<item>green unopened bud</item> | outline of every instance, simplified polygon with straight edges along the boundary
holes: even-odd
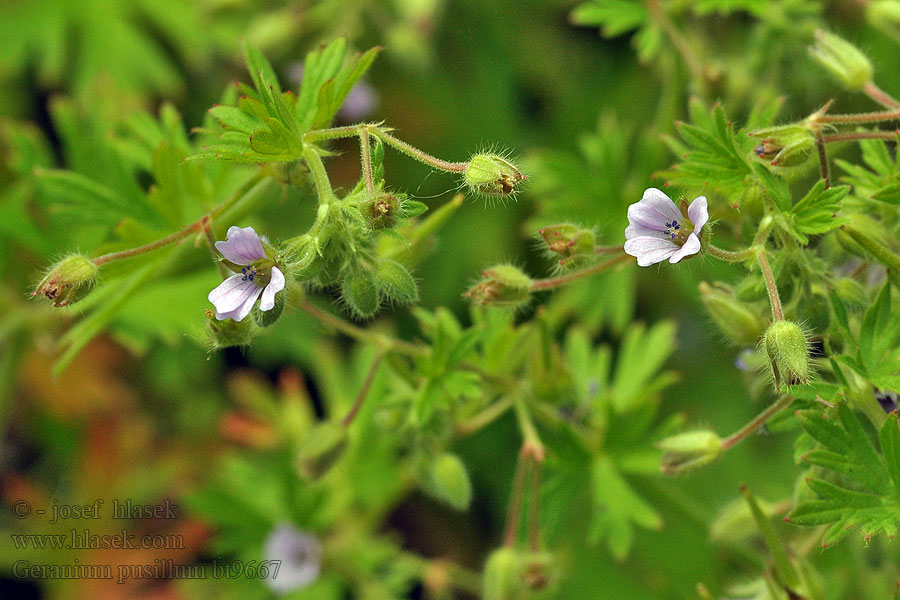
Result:
[[[418,297],[418,289],[415,281],[407,268],[398,262],[388,259],[381,259],[378,265],[375,276],[376,286],[380,294],[392,301],[402,304],[408,304],[416,301]]]
[[[806,337],[797,323],[785,320],[780,320],[772,323],[766,331],[764,337],[764,345],[774,380],[776,388],[780,388],[782,384],[790,385],[805,384],[808,378],[809,370],[808,347]]]
[[[704,304],[713,320],[723,334],[731,341],[740,346],[745,347],[755,345],[766,328],[766,322],[759,313],[738,300],[731,288],[723,284],[710,285],[705,282],[701,282],[698,287]]]
[[[817,30],[815,34],[816,42],[809,50],[812,57],[830,72],[842,83],[851,90],[859,90],[872,79],[873,71],[872,65],[868,58],[853,45],[836,35],[822,30]]]
[[[361,209],[371,228],[376,230],[392,228],[396,224],[398,216],[400,212],[400,201],[397,196],[391,193],[379,193],[361,204]]]
[[[483,600],[519,600],[525,593],[525,583],[523,577],[523,567],[518,550],[504,547],[492,552],[488,558],[484,568],[483,577],[483,591],[482,596]]]
[[[245,346],[249,345],[258,332],[258,327],[251,319],[245,319],[238,321],[231,319],[219,320],[215,318],[214,312],[206,309],[205,313],[207,320],[207,331],[204,343],[210,352],[230,347]],[[278,293],[276,297],[284,295]]]
[[[464,464],[457,456],[449,453],[444,453],[437,457],[432,464],[430,469],[428,490],[439,499],[443,500],[457,510],[466,510],[471,502],[472,492],[470,480]]]
[[[750,132],[750,136],[763,138],[755,150],[756,155],[762,159],[768,160],[772,166],[784,167],[797,166],[806,162],[813,153],[815,148],[816,140],[809,126],[805,122],[766,128]]]
[[[379,307],[380,301],[374,275],[371,271],[365,268],[361,268],[346,276],[341,286],[342,297],[355,316],[359,318],[368,318],[374,315]]]
[[[675,435],[664,439],[655,445],[664,452],[660,465],[663,475],[677,475],[706,465],[717,459],[722,454],[722,442],[718,435],[711,431],[705,430],[696,430]]]
[[[41,294],[53,302],[53,306],[59,307],[70,305],[86,296],[94,282],[99,268],[89,259],[82,255],[70,255],[56,264],[41,281],[33,292],[32,297]]]
[[[548,253],[558,260],[559,266],[568,268],[578,266],[589,260],[595,256],[596,236],[592,230],[584,228],[571,224],[558,224],[542,228],[538,232]]]
[[[492,196],[509,196],[514,194],[518,191],[515,187],[526,177],[516,166],[506,159],[497,155],[484,153],[476,155],[471,159],[464,174],[464,184],[477,194]]]
[[[346,449],[347,443],[346,428],[339,423],[333,422],[322,422],[315,426],[304,441],[297,456],[297,466],[300,473],[306,478],[315,480],[327,473],[340,458]]]
[[[900,39],[900,3],[896,0],[874,0],[865,4],[865,16],[868,23],[872,26],[892,36],[897,39]]]
[[[465,295],[477,304],[511,308],[519,308],[530,300],[532,280],[518,268],[511,265],[498,265],[486,270],[482,274],[483,279],[467,291]]]

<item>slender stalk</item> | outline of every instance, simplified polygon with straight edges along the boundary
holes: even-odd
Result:
[[[504,543],[505,547],[510,548],[514,547],[518,528],[524,485],[530,460],[529,456],[524,453],[524,445],[522,450],[518,455],[513,483],[513,486],[507,518],[507,524],[505,534]]]
[[[132,257],[156,250],[181,240],[206,226],[219,215],[232,206],[245,195],[269,173],[264,170],[260,170],[244,184],[229,198],[192,223],[177,232],[150,243],[134,248],[106,254],[92,260],[98,266],[114,261]]]
[[[820,129],[816,129],[815,132],[816,142],[816,146],[818,154],[821,174],[825,182],[825,188],[827,189],[831,187],[829,168],[829,164],[825,145],[826,143],[824,135]]]
[[[522,453],[530,456],[534,459],[536,463],[542,463],[545,455],[545,450],[533,421],[530,413],[524,401],[521,397],[516,397],[514,404],[520,431],[524,439],[522,449]]]
[[[815,122],[820,123],[843,124],[859,124],[900,120],[900,110],[893,110],[891,111],[883,111],[852,114],[826,114],[815,117]]]
[[[623,251],[623,247],[620,243],[619,245],[605,246],[595,246],[594,252],[598,254],[611,254],[618,253]]]
[[[323,162],[315,146],[307,144],[303,149],[303,156],[305,161],[309,167],[315,183],[319,200],[321,204],[328,204],[335,198],[328,175]]]
[[[531,470],[531,494],[529,506],[529,517],[528,524],[529,542],[531,551],[535,553],[539,551],[540,547],[540,530],[539,519],[540,495],[541,465],[536,463]]]
[[[582,270],[556,277],[537,280],[532,282],[531,291],[533,292],[560,287],[603,271],[630,258],[628,255],[623,254],[610,260],[588,267]]]
[[[846,141],[852,141],[868,139],[876,139],[897,141],[898,131],[894,131],[872,131],[850,132],[843,132],[825,135],[821,135],[822,143],[830,143]]]
[[[388,133],[386,129],[374,124],[363,124],[350,126],[308,131],[303,137],[304,141],[309,142],[323,141],[358,136],[359,132],[364,130],[401,152],[414,159],[442,171],[457,173],[465,172],[469,165],[469,162],[451,162],[440,159],[422,151]]]
[[[900,102],[879,88],[875,83],[870,81],[863,86],[862,91],[876,102],[890,109],[900,109]]]
[[[414,159],[442,171],[456,173],[464,173],[470,164],[467,162],[450,162],[442,160],[426,153],[395,137],[380,128],[370,128],[370,132],[387,144]]]
[[[342,421],[342,426],[347,427],[351,424],[361,408],[366,397],[373,383],[378,370],[384,357],[384,352],[380,351],[376,355],[367,373],[363,383],[357,395],[353,405]]]
[[[191,224],[181,230],[170,235],[150,243],[134,248],[106,254],[92,260],[98,267],[106,263],[136,256],[161,248],[173,243],[181,240],[200,229],[200,221]]]
[[[371,152],[369,132],[367,128],[359,128],[360,150],[363,176],[367,193],[371,197],[375,194],[371,157]]]
[[[737,251],[729,251],[722,249],[711,244],[707,246],[706,251],[709,255],[724,261],[734,263],[745,261],[753,257],[756,251],[753,247]]]
[[[493,422],[513,406],[514,401],[513,397],[508,395],[491,404],[481,411],[468,419],[458,424],[455,429],[455,433],[459,436],[466,436],[476,432]]]
[[[764,277],[773,315],[775,321],[783,320],[784,316],[781,302],[776,283],[764,250],[759,250],[757,254],[757,259]]]
[[[747,437],[759,429],[774,415],[789,406],[793,401],[795,397],[788,395],[783,395],[774,402],[753,419],[732,435],[722,441],[722,449],[727,450],[741,442]]]
[[[388,336],[363,329],[327,312],[320,309],[308,301],[303,301],[298,308],[325,324],[348,336],[363,342],[372,343],[386,351],[395,351],[412,356],[419,356],[427,353],[427,348]]]

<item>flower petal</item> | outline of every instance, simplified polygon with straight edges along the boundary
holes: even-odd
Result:
[[[684,257],[698,253],[700,251],[701,247],[700,241],[696,233],[691,233],[688,237],[683,246],[682,246],[674,253],[669,258],[669,262],[673,264],[677,263]]]
[[[240,228],[232,225],[227,232],[227,241],[219,241],[215,243],[216,249],[228,260],[236,264],[247,265],[267,257],[265,251],[258,235],[252,227]]]
[[[274,266],[271,269],[270,281],[263,291],[260,302],[260,310],[265,311],[271,310],[274,307],[275,295],[285,287],[285,278],[281,270]]]
[[[663,227],[666,221],[679,220],[683,218],[675,203],[664,193],[660,190],[656,188],[648,188],[644,193],[640,201],[628,208],[635,207],[634,215],[646,226],[652,226],[652,224],[658,224]]]
[[[250,280],[243,280],[242,274],[235,274],[228,278],[208,294],[208,300],[215,305],[217,311],[221,313],[227,313],[233,311],[243,304],[247,297],[251,296],[256,290],[256,298],[261,290],[260,286]]]
[[[628,254],[636,257],[638,265],[644,267],[663,261],[679,251],[679,246],[670,240],[647,236],[636,237],[625,242],[624,251]]]
[[[236,321],[241,321],[249,314],[262,291],[262,288],[258,286],[254,286],[255,289],[248,295],[238,307],[231,311],[225,312],[216,311],[216,318],[219,320],[224,320],[230,318]]]
[[[702,228],[709,221],[708,204],[707,200],[703,195],[694,199],[688,208],[688,215],[694,228],[694,232],[699,232]]]

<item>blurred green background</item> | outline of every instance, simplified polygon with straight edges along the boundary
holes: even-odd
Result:
[[[508,150],[524,167],[529,185],[514,202],[467,201],[442,231],[429,257],[416,270],[423,308],[447,307],[464,323],[472,322],[462,294],[486,266],[507,260],[540,277],[551,269],[531,240],[538,226],[565,219],[597,227],[603,244],[622,242],[626,207],[663,180],[651,176],[674,160],[662,140],[686,114],[689,97],[722,102],[738,124],[757,102],[785,95],[782,119],[800,118],[835,96],[846,111],[862,106],[811,65],[805,50],[814,27],[826,25],[847,35],[871,55],[878,74],[896,71],[897,44],[889,35],[869,27],[857,2],[742,1],[594,2],[602,10],[628,3],[650,15],[663,3],[677,34],[639,20],[573,24],[576,3],[550,0],[339,0],[278,2],[265,0],[5,0],[0,6],[0,402],[4,514],[0,518],[0,598],[269,598],[265,586],[239,587],[231,581],[159,579],[124,585],[101,581],[55,581],[15,577],[15,560],[153,563],[157,558],[204,565],[234,547],[217,543],[231,522],[252,521],[244,504],[276,504],[280,488],[265,479],[265,471],[281,469],[279,461],[252,458],[261,443],[235,414],[235,408],[296,396],[308,404],[321,397],[352,398],[365,372],[367,353],[323,332],[307,317],[292,313],[247,350],[207,353],[198,341],[215,269],[198,270],[191,288],[168,286],[163,278],[132,297],[58,376],[53,372],[60,337],[78,318],[78,311],[52,310],[28,298],[44,267],[67,251],[92,251],[111,236],[110,226],[70,219],[40,181],[40,169],[67,168],[107,183],[115,177],[104,145],[126,138],[127,121],[140,110],[156,115],[165,101],[175,106],[188,129],[202,125],[206,112],[234,81],[248,81],[238,43],[247,39],[269,56],[285,88],[297,86],[297,67],[308,50],[341,35],[359,50],[383,44],[384,51],[366,76],[360,118],[384,122],[412,144],[442,158],[460,161],[485,148]],[[709,523],[743,483],[768,501],[790,498],[796,473],[789,439],[774,433],[754,437],[713,466],[678,480],[634,477],[633,486],[658,509],[666,524],[658,532],[637,528],[629,557],[615,560],[604,544],[587,545],[588,500],[568,506],[550,546],[562,574],[554,598],[693,599],[698,581],[715,591],[762,564],[752,547],[738,551],[709,541]],[[700,259],[676,269],[632,267],[543,296],[518,319],[528,319],[543,305],[556,329],[573,324],[615,347],[629,322],[676,321],[677,349],[667,365],[680,379],[663,393],[661,410],[723,433],[734,430],[760,410],[733,361],[740,350],[726,345],[703,312],[695,286],[702,280],[734,280],[737,271]],[[508,415],[455,447],[471,472],[475,499],[469,512],[458,513],[401,484],[350,477],[352,484],[380,489],[374,528],[396,547],[480,570],[489,551],[500,544],[519,440],[514,419]],[[10,532],[58,532],[34,519],[15,520],[7,508],[24,497],[35,506],[84,502],[109,495],[151,505],[168,498],[182,507],[177,522],[134,526],[183,534],[186,549],[143,554],[26,552],[10,547]],[[389,152],[385,164],[390,184],[435,208],[450,200],[459,183]],[[817,558],[822,571],[834,573],[828,597],[841,598],[847,590],[885,589],[856,581],[848,556],[888,564],[897,552],[865,547],[855,538]],[[288,190],[254,216],[272,238],[296,235],[308,221],[310,204],[303,191]],[[359,176],[354,143],[327,164],[335,185],[351,188]],[[415,320],[406,308],[386,311],[365,327],[396,328],[404,337],[417,337]],[[332,504],[337,530],[359,516],[329,497],[308,499],[315,506]],[[375,457],[370,468],[389,481],[393,466]],[[885,75],[878,80],[887,91],[900,94],[900,81]],[[419,598],[431,593],[420,580],[403,597]],[[207,491],[219,485],[231,490],[232,505]],[[258,553],[262,532],[245,544]]]

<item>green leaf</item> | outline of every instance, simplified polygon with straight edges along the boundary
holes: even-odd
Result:
[[[590,528],[588,534],[592,544],[605,539],[608,547],[615,558],[621,562],[625,559],[631,548],[634,536],[634,524],[649,529],[658,529],[662,527],[662,517],[642,498],[634,491],[630,485],[618,471],[609,456],[602,455],[594,458],[591,470],[592,496],[594,505]]]
[[[790,209],[789,217],[795,237],[803,244],[808,244],[809,240],[808,235],[825,233],[849,222],[846,218],[837,217],[836,213],[840,210],[842,200],[850,190],[850,186],[837,186],[826,189],[826,180],[820,180],[806,195]]]
[[[896,414],[886,419],[879,434],[881,453],[877,451],[855,414],[845,403],[839,403],[835,411],[837,418],[835,422],[815,410],[796,411],[802,426],[824,447],[806,452],[801,459],[820,468],[830,475],[828,480],[817,477],[807,479],[808,486],[818,498],[799,503],[786,518],[795,524],[810,526],[833,523],[824,536],[825,545],[837,542],[853,529],[859,526],[867,537],[882,532],[894,535],[900,520],[900,488],[897,483],[900,476],[900,436]]]
[[[627,330],[622,341],[609,395],[616,412],[622,412],[639,407],[652,396],[654,386],[659,377],[657,372],[674,350],[676,329],[674,323],[664,321],[657,324],[647,332],[642,324],[636,324]]]
[[[748,158],[752,150],[752,140],[741,132],[736,132],[720,106],[715,106],[710,112],[697,101],[691,105],[692,124],[680,122],[675,125],[683,142],[669,137],[662,138],[679,158],[679,162],[669,169],[657,174],[671,184],[691,188],[709,188],[720,191],[730,201],[741,196],[754,186],[747,185],[754,171]]]

